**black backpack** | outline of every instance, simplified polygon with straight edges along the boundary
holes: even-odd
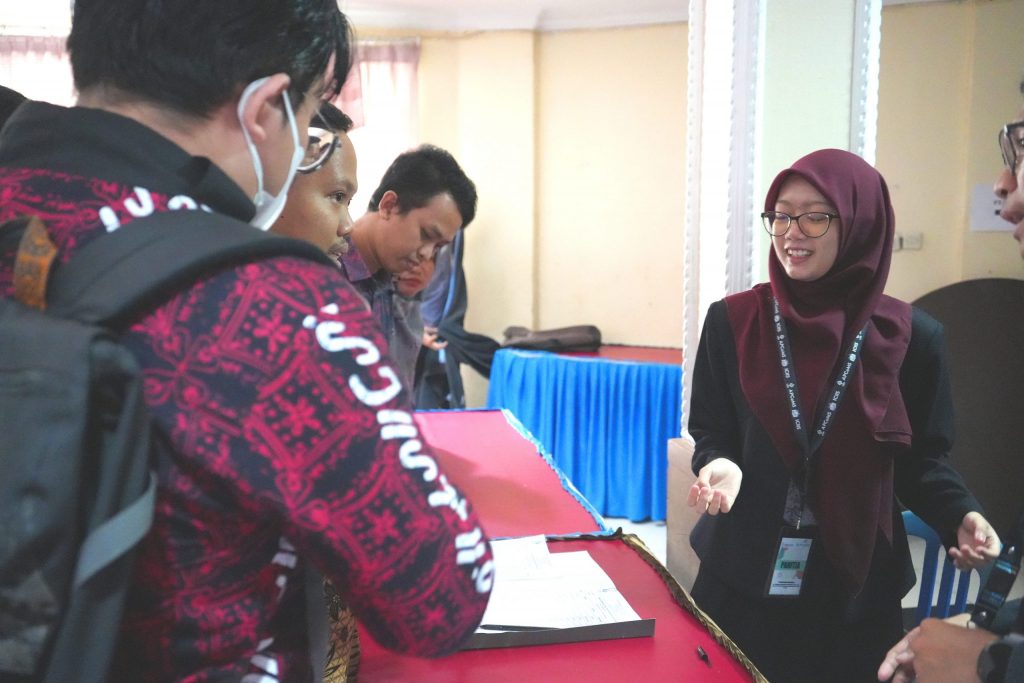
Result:
[[[151,426],[142,391],[141,373],[132,354],[118,342],[118,333],[127,322],[162,303],[203,276],[237,263],[290,254],[331,264],[331,260],[310,244],[266,234],[239,221],[203,211],[174,211],[140,219],[89,244],[47,279],[44,259],[32,259],[32,236],[46,235],[38,219],[23,218],[0,225],[0,247],[20,242],[24,256],[15,272],[15,290],[26,291],[25,284],[34,279],[45,286],[46,312],[0,298],[0,680],[105,681],[114,651],[126,595],[130,585],[136,546],[151,526],[155,493],[155,455],[167,442]]]

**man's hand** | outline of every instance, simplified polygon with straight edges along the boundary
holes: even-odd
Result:
[[[977,683],[977,660],[982,649],[989,643],[997,639],[996,635],[983,629],[970,629],[958,624],[934,619],[926,619],[889,651],[879,668],[877,676],[879,681],[888,681],[892,676],[892,683]]]
[[[736,463],[726,458],[717,458],[706,465],[701,469],[696,480],[690,489],[687,500],[687,504],[692,507],[697,506],[712,515],[729,512],[739,492],[742,480],[742,471]]]
[[[447,346],[447,341],[437,341],[438,331],[438,327],[425,326],[422,338],[422,345],[435,351],[443,349]]]

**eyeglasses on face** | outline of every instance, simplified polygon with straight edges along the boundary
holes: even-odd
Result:
[[[308,130],[307,143],[303,160],[297,168],[298,172],[306,174],[314,172],[326,163],[340,143],[337,133],[327,127],[326,121],[317,113],[313,123]]]
[[[1015,175],[1017,171],[1017,164],[1024,150],[1024,121],[1007,124],[1001,129],[998,136],[998,140],[1004,163],[1011,173]]]
[[[794,221],[797,225],[799,231],[808,238],[818,238],[827,233],[832,219],[837,218],[837,214],[822,212],[807,212],[796,216],[792,216],[783,212],[769,211],[761,213],[763,224],[767,232],[773,236],[783,236],[788,232]]]

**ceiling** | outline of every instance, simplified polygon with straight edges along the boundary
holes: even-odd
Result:
[[[689,0],[339,0],[339,4],[357,28],[361,26],[447,31],[501,30],[516,29],[551,31],[585,28],[599,28],[683,22],[688,18]],[[882,0],[883,5],[911,4],[926,2],[961,1],[957,0]]]
[[[400,28],[445,31],[501,30],[518,29],[552,31],[585,28],[600,28],[680,22],[687,20],[689,0],[337,0],[356,27]],[[49,35],[62,35],[68,31],[70,0],[0,0],[0,33],[41,33]],[[954,0],[882,0],[885,5]]]
[[[542,0],[340,0],[340,6],[357,28],[361,26],[388,27],[452,31],[519,29],[548,31],[581,28],[598,28],[679,22],[687,20],[689,0]]]
[[[503,30],[507,29],[556,30],[579,28],[596,28],[677,22],[686,20],[689,0],[338,0],[340,6],[356,27],[400,28],[445,31]],[[68,32],[70,0],[0,0],[0,33],[39,33],[60,34]]]

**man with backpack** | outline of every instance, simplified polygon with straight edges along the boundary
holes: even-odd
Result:
[[[234,264],[209,254],[189,258],[189,278],[169,291],[148,293],[124,319],[101,316],[137,364],[147,417],[130,430],[94,420],[109,403],[123,403],[133,384],[91,386],[84,408],[86,452],[106,452],[111,440],[139,441],[143,424],[151,427],[156,493],[152,524],[138,548],[128,587],[107,679],[139,681],[307,681],[319,679],[315,619],[304,607],[323,599],[306,589],[310,565],[329,579],[371,635],[392,650],[427,656],[453,652],[475,628],[487,602],[494,569],[487,540],[471,507],[440,470],[411,417],[409,402],[373,315],[337,270],[292,246],[269,242],[272,248],[241,246]],[[59,313],[66,301],[134,289],[149,271],[167,271],[167,282],[181,283],[176,264],[197,227],[242,237],[274,222],[303,153],[305,132],[320,100],[340,90],[350,63],[349,29],[334,0],[122,0],[76,0],[68,45],[79,101],[70,109],[30,101],[18,109],[0,139],[0,315],[12,331],[30,316],[14,299]],[[46,415],[15,419],[11,397],[40,373],[19,373],[13,359],[38,349],[0,347],[0,407],[0,430],[29,432],[46,445]],[[25,676],[34,680],[68,665],[53,640],[39,639]],[[129,236],[151,233],[166,240],[165,256],[150,246],[122,258]],[[105,583],[104,570],[83,571],[95,555],[81,550],[75,574]],[[46,596],[31,565],[17,591]],[[86,277],[60,283],[88,254],[92,265]],[[37,345],[59,362],[59,342],[49,333]],[[73,381],[58,378],[49,383],[56,401]],[[111,340],[89,348],[92,356],[110,352]],[[96,615],[88,630],[116,628]],[[19,492],[41,511],[49,500]],[[83,478],[104,470],[86,459]],[[24,454],[4,451],[0,460],[20,462]],[[106,248],[118,261],[100,267]],[[83,670],[62,680],[92,680]],[[116,545],[123,529],[102,540]],[[122,362],[117,370],[130,379],[132,370]],[[47,281],[57,292],[38,293]]]

